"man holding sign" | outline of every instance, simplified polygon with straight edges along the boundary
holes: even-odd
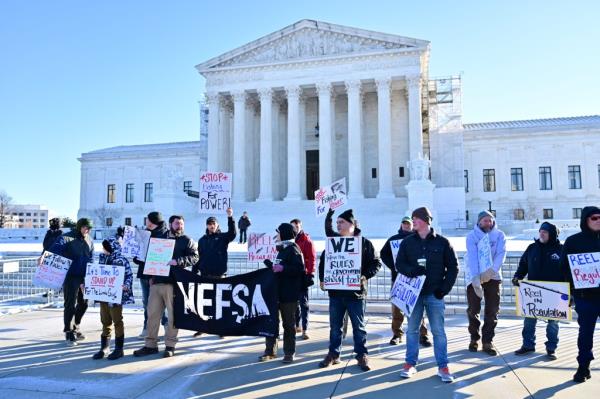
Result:
[[[354,350],[359,367],[364,371],[370,370],[368,362],[366,343],[365,314],[367,291],[367,280],[376,275],[381,266],[379,257],[370,240],[360,236],[360,230],[357,226],[352,210],[346,210],[337,217],[337,234],[332,231],[328,234],[326,251],[322,253],[319,265],[319,276],[321,289],[328,290],[329,300],[330,335],[329,350],[325,358],[319,363],[319,367],[327,367],[333,364],[338,364],[342,345],[343,324],[344,316],[347,312],[352,323],[354,343]],[[359,260],[361,268],[355,269]]]
[[[579,328],[578,345],[579,353],[577,359],[579,368],[574,376],[574,382],[584,382],[591,377],[590,370],[590,363],[594,359],[592,350],[596,323],[600,315],[600,208],[593,206],[588,206],[582,209],[580,225],[582,231],[569,237],[565,241],[561,259],[561,264],[563,272],[571,284],[578,320]]]

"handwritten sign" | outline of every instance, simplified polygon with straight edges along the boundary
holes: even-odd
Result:
[[[253,262],[261,262],[267,259],[274,261],[277,255],[275,236],[272,236],[266,233],[250,233],[248,243],[248,261]]]
[[[534,318],[556,320],[571,320],[572,317],[569,305],[569,284],[564,282],[533,281],[523,280],[516,289],[516,307],[517,315]]]
[[[147,275],[168,276],[170,269],[169,262],[172,258],[175,244],[175,240],[167,239],[151,238],[149,243],[144,270],[144,274]]]
[[[199,213],[221,214],[225,214],[227,209],[231,204],[232,173],[216,172],[202,172],[200,178],[199,203]]]
[[[343,206],[347,203],[346,181],[344,177],[329,186],[321,188],[315,192],[315,208],[316,216],[318,217],[327,213],[329,209],[334,210]]]
[[[128,258],[136,257],[141,260],[145,260],[147,250],[150,238],[150,231],[137,229],[131,226],[125,226],[124,231],[122,251],[122,255]]]
[[[577,289],[595,288],[600,286],[600,252],[591,253],[569,254],[567,256],[569,263],[573,280],[574,286]]]
[[[362,248],[362,241],[361,237],[328,237],[326,243],[326,248],[324,270],[324,277],[323,281],[325,289],[344,290],[360,290],[361,286],[361,270]]]
[[[395,266],[397,256],[399,251],[400,245],[403,240],[401,239],[397,240],[392,240],[390,241],[390,245],[393,257],[394,264]]]
[[[72,262],[71,260],[47,251],[45,251],[43,255],[42,264],[38,266],[32,280],[33,285],[53,289],[60,289],[62,286],[68,271]]]
[[[491,245],[489,237],[489,234],[484,234],[483,238],[477,243],[478,261],[480,274],[493,267],[493,260],[491,252]]]
[[[414,306],[417,301],[425,281],[426,276],[422,275],[417,277],[411,278],[399,273],[391,289],[391,302],[403,312],[408,317],[410,316],[414,308]]]
[[[123,286],[125,271],[125,266],[99,264],[95,263],[88,263],[86,273],[84,287],[84,297],[89,300],[93,300],[103,302],[121,304],[122,300]]]
[[[17,261],[15,262],[4,262],[2,268],[2,270],[3,274],[14,273],[19,271],[19,262]]]

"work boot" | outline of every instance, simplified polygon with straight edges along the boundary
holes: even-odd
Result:
[[[580,364],[576,372],[573,377],[573,381],[578,383],[582,383],[591,378],[591,375],[589,367],[589,363],[585,364]]]
[[[113,352],[108,355],[108,360],[115,360],[119,358],[123,357],[124,353],[123,351],[124,341],[124,336],[120,336],[115,338],[115,347],[113,351]]]
[[[532,348],[521,347],[521,348],[515,351],[515,355],[524,355],[528,353],[535,352],[535,350],[536,349]]]
[[[549,360],[557,360],[557,357],[554,350],[547,350],[547,355],[546,355]]]
[[[486,353],[491,356],[497,356],[497,352],[494,348],[492,343],[484,343],[482,349],[482,351]]]
[[[393,335],[389,343],[391,345],[399,345],[402,341],[402,337],[398,335]]]
[[[104,357],[109,350],[110,337],[106,337],[101,335],[101,347],[99,351],[93,355],[93,360],[98,360],[104,358]]]
[[[370,371],[371,369],[369,365],[368,357],[367,354],[362,354],[356,356],[358,366],[360,367],[362,371]]]
[[[424,347],[431,347],[432,345],[432,344],[427,335],[424,335],[420,337],[420,345]]]
[[[141,357],[149,355],[158,353],[158,348],[152,348],[144,346],[144,347],[134,351],[133,354],[136,357]]]
[[[287,364],[293,363],[294,359],[294,354],[286,354],[282,360],[282,363]]]
[[[471,352],[477,352],[478,350],[478,341],[471,341],[468,347],[468,350]]]
[[[166,346],[163,355],[164,358],[173,357],[175,353],[175,349],[174,347]]]
[[[325,368],[330,366],[331,365],[335,365],[340,363],[339,356],[331,353],[328,353],[324,359],[319,363],[319,367],[321,368]]]

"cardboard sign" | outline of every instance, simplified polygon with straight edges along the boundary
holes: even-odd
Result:
[[[101,302],[121,304],[122,300],[123,286],[125,271],[125,266],[99,264],[95,263],[88,263],[86,273],[84,287],[84,298]]]
[[[151,238],[148,247],[145,266],[144,267],[144,274],[147,275],[168,276],[170,271],[170,267],[168,264],[172,258],[175,244],[175,240],[167,239]]]
[[[145,260],[151,232],[147,230],[140,230],[130,226],[125,226],[124,231],[122,251],[122,255],[128,258],[132,258],[136,257],[141,260]]]
[[[328,290],[360,290],[361,284],[362,237],[328,237],[326,243],[326,248],[324,270],[324,288]]]
[[[32,280],[33,285],[53,289],[60,289],[64,282],[67,273],[72,262],[71,260],[47,251],[45,251],[43,255],[42,264],[37,267],[35,274]]]
[[[516,307],[517,315],[534,318],[556,320],[571,320],[572,317],[569,305],[569,284],[564,282],[530,281],[524,279],[516,289]]]
[[[478,261],[480,274],[486,271],[491,268],[492,268],[493,264],[493,260],[491,252],[491,245],[489,237],[489,234],[484,234],[483,238],[477,243]]]
[[[19,271],[19,262],[17,261],[15,262],[4,262],[2,268],[2,270],[3,274],[14,273]]]
[[[250,233],[248,241],[248,261],[253,262],[261,262],[267,259],[274,261],[277,255],[275,236],[268,235],[267,233]]]
[[[318,217],[327,213],[329,209],[334,210],[343,206],[347,203],[346,181],[344,177],[329,186],[321,188],[315,192],[315,208],[316,216]]]
[[[591,253],[569,254],[567,256],[569,263],[573,280],[574,286],[577,289],[595,288],[600,286],[600,252]]]
[[[202,172],[200,178],[199,203],[199,213],[222,214],[226,214],[226,210],[231,206],[232,173],[216,172]]]
[[[394,264],[395,266],[397,256],[399,251],[400,246],[403,239],[398,239],[400,240],[392,240],[390,241],[390,245],[393,257]]]
[[[403,312],[409,318],[418,299],[426,278],[426,275],[411,278],[399,273],[391,289],[391,302]]]

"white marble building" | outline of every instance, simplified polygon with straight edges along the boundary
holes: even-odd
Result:
[[[444,228],[464,227],[478,211],[491,203],[501,219],[520,217],[520,208],[528,219],[550,208],[556,217],[565,218],[582,204],[599,201],[599,157],[600,117],[462,125],[460,78],[430,79],[428,69],[430,47],[427,41],[308,20],[304,20],[195,66],[206,81],[207,139],[195,142],[119,147],[82,154],[81,207],[78,213],[117,223],[142,224],[144,215],[155,209],[168,213],[181,213],[198,222],[193,231],[204,230],[195,199],[184,192],[197,189],[200,170],[233,172],[234,209],[247,210],[254,219],[256,231],[270,231],[279,222],[300,216],[314,236],[322,235],[321,219],[315,219],[311,194],[319,187],[346,176],[350,203],[368,236],[387,236],[398,228],[399,219],[413,208],[426,205],[434,209],[437,223]],[[537,168],[550,166],[553,172],[553,189],[540,191],[537,186]],[[581,189],[567,189],[567,166],[580,165]],[[495,171],[495,191],[483,191],[483,169]],[[511,192],[511,169],[522,168],[522,190]],[[578,148],[553,161],[556,146]],[[148,182],[155,188],[153,201],[145,201]],[[519,183],[518,171],[513,171],[515,182]],[[575,162],[585,153],[585,162]]]

